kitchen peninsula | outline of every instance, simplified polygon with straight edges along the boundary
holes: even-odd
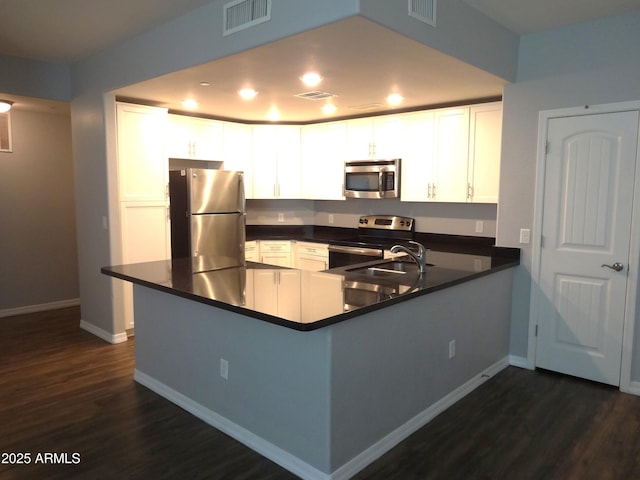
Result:
[[[136,380],[301,477],[317,479],[348,478],[508,364],[512,268],[519,263],[517,249],[494,248],[491,256],[472,255],[469,263],[465,253],[429,252],[427,274],[381,275],[368,269],[369,264],[320,272],[281,268],[249,262],[243,267],[191,274],[190,260],[163,261],[102,268],[103,274],[133,282],[136,326]],[[348,291],[364,283],[380,287],[373,300],[346,308]],[[273,301],[268,313],[255,307],[265,295]],[[458,266],[473,265],[467,271]]]

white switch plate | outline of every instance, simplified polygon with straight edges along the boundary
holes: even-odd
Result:
[[[284,222],[284,213],[280,212],[279,214],[278,212],[278,222]]]
[[[530,242],[530,229],[528,229],[522,228],[524,229],[520,229],[520,243],[523,244],[529,244]]]
[[[483,221],[476,221],[475,232],[478,233],[483,233],[484,225],[483,226]]]
[[[329,224],[333,224],[334,222],[334,216],[333,214],[329,214],[328,217],[328,222]]]

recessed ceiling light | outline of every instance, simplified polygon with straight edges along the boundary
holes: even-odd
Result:
[[[388,104],[392,106],[396,106],[402,103],[404,99],[400,94],[395,93],[389,95],[386,100]]]
[[[205,81],[201,81],[199,84],[200,86],[207,87],[211,85],[210,82]]]
[[[254,98],[258,93],[257,91],[251,88],[244,88],[240,90],[239,89],[238,93],[242,98],[246,100],[250,100]]]
[[[276,107],[272,107],[268,113],[268,119],[271,121],[276,121],[280,119],[280,114]]]
[[[322,111],[326,114],[330,115],[336,112],[337,108],[334,104],[328,103],[329,104],[325,104],[322,108]]]
[[[300,77],[301,81],[306,85],[312,87],[316,86],[322,81],[322,77],[316,72],[308,72],[306,73]]]
[[[182,103],[182,105],[186,108],[190,109],[194,109],[198,107],[198,103],[196,100],[192,99],[185,99]]]
[[[13,102],[8,100],[0,100],[0,113],[4,113],[9,111],[11,108],[13,104]]]

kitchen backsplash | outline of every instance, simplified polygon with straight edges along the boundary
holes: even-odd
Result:
[[[402,202],[398,200],[377,200],[353,199],[342,201],[284,200],[257,200],[249,199],[247,203],[247,225],[317,225],[355,228],[360,216],[366,214],[395,214],[416,218],[416,232],[492,237],[496,237],[496,204],[421,203],[417,202]]]

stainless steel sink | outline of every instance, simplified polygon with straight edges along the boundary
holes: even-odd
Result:
[[[409,274],[419,273],[419,267],[415,262],[409,261],[401,261],[396,260],[392,261],[387,261],[363,267],[359,267],[347,270],[349,272],[357,273],[377,277],[386,277],[401,276]],[[427,264],[427,266],[434,266],[431,264]]]

